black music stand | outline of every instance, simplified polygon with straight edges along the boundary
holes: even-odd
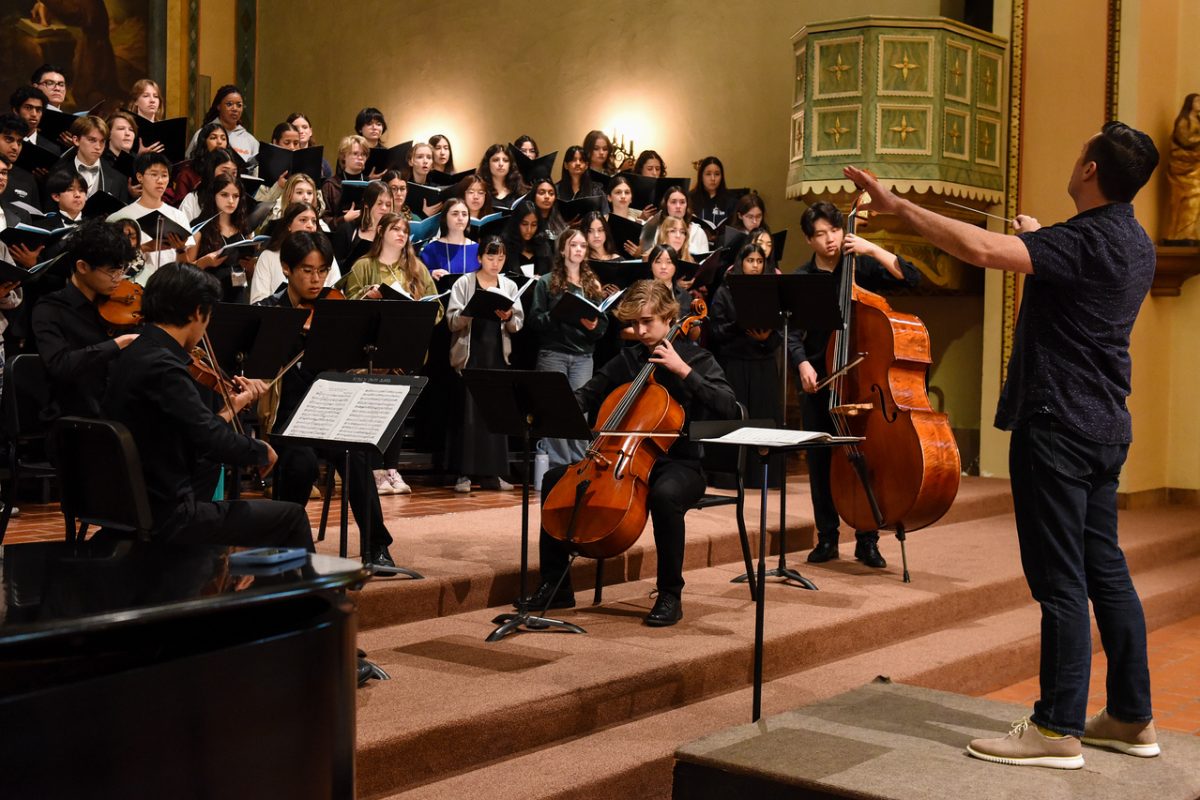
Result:
[[[844,446],[862,440],[851,436],[849,440],[830,442],[807,442],[799,444],[754,444],[762,458],[762,471],[760,519],[760,534],[757,571],[757,583],[758,591],[756,595],[754,658],[754,678],[752,708],[752,722],[757,722],[761,716],[761,706],[765,609],[765,579],[770,573],[765,567],[769,468],[769,456],[774,452],[785,453],[803,450]],[[806,589],[817,590],[816,585],[795,573]],[[731,444],[717,439],[701,440],[702,443]],[[781,530],[781,547],[783,543],[783,534]]]
[[[510,633],[524,631],[542,631],[558,629],[573,633],[585,633],[584,629],[572,623],[531,614],[528,605],[527,581],[532,437],[575,438],[590,439],[591,431],[574,397],[565,374],[559,372],[467,369],[461,374],[491,433],[522,436],[524,476],[522,499],[520,590],[516,613],[501,614],[492,621],[499,626],[486,639],[487,643],[499,641]]]
[[[314,305],[313,323],[306,342],[304,364],[309,371],[364,369],[397,369],[407,374],[416,374],[423,365],[438,312],[438,303],[427,302],[363,300],[318,300]]]
[[[276,378],[279,370],[298,350],[299,339],[309,311],[299,308],[271,307],[226,303],[218,303],[214,306],[208,330],[215,360],[227,374],[270,381]]]
[[[731,292],[739,325],[747,329],[777,329],[781,321],[785,363],[782,382],[781,425],[786,428],[790,365],[786,356],[791,318],[802,320],[805,328],[811,330],[841,330],[842,314],[840,308],[838,275],[823,273],[794,273],[783,275],[729,275],[725,278]],[[808,589],[817,588],[797,571],[788,567],[786,562],[787,544],[786,504],[787,476],[787,451],[780,451],[783,461],[781,483],[779,560],[777,566],[766,573],[768,577],[778,577]],[[748,574],[734,578],[731,582],[746,582]]]

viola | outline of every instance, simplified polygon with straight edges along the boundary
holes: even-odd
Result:
[[[112,331],[128,330],[143,324],[142,301],[144,290],[142,286],[126,278],[106,297],[97,300],[97,311]]]
[[[597,559],[615,557],[633,545],[644,530],[648,516],[649,475],[657,459],[666,453],[679,436],[686,420],[684,409],[654,377],[657,365],[649,361],[632,381],[615,388],[600,406],[598,434],[589,446],[584,459],[569,468],[546,497],[542,510],[542,525],[548,535],[566,543],[581,555]],[[677,321],[667,334],[666,341],[689,335],[703,320],[708,310],[702,300],[694,299],[690,314]]]
[[[934,523],[948,510],[956,496],[961,476],[960,455],[946,414],[932,410],[926,390],[927,373],[932,362],[928,330],[918,317],[893,310],[884,298],[859,287],[854,280],[856,256],[847,252],[843,257],[840,305],[843,311],[843,326],[829,341],[826,362],[829,366],[830,412],[838,435],[866,437],[855,446],[834,449],[831,466],[831,494],[841,519],[858,530],[891,528],[902,541],[905,533]],[[869,200],[861,195],[856,199],[845,226],[846,233],[853,235],[860,210]]]
[[[213,349],[206,331],[202,340],[202,345],[193,348],[188,369],[191,376],[198,383],[206,387],[220,396],[225,407],[230,410],[230,423],[239,434],[244,433],[241,421],[233,407],[232,397],[239,392],[239,387],[221,368],[212,354]]]

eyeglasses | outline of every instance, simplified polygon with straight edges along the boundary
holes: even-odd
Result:
[[[95,271],[113,279],[120,279],[125,277],[127,273],[127,267],[108,266],[110,267],[98,267]]]
[[[37,85],[49,88],[66,88],[66,80],[60,80],[56,81],[52,80],[43,80],[37,84]]]
[[[298,273],[306,277],[311,277],[315,275],[322,277],[327,276],[331,271],[331,267],[314,268],[306,266],[297,268]]]

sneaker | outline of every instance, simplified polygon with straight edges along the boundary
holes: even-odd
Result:
[[[515,488],[514,485],[499,477],[495,477],[481,480],[480,484],[482,488],[490,490],[507,491],[511,491]]]
[[[454,491],[460,493],[469,493],[472,487],[472,483],[470,478],[466,476],[463,476],[459,478],[454,486]]]
[[[404,495],[411,494],[411,488],[394,468],[387,471],[387,477],[395,494],[400,494]]]
[[[1099,713],[1086,721],[1082,742],[1091,746],[1102,747],[1126,754],[1145,758],[1158,756],[1161,752],[1156,740],[1156,731],[1153,721],[1134,723],[1121,722],[1108,714],[1106,709],[1102,709]]]
[[[1039,766],[1060,769],[1078,769],[1084,766],[1080,738],[1072,736],[1064,736],[1060,738],[1047,737],[1027,718],[1013,723],[1009,734],[1004,737],[972,740],[967,747],[968,754],[980,759],[1002,764],[1021,766]]]
[[[19,507],[13,506],[9,510],[10,518],[16,518],[20,516],[21,512]]]
[[[378,495],[390,495],[396,493],[392,483],[389,479],[387,471],[383,470],[373,470]]]

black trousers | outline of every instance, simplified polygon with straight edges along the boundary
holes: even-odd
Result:
[[[171,544],[204,544],[261,547],[294,547],[314,551],[311,526],[304,509],[295,503],[267,500],[242,500],[211,502],[198,502],[190,500],[181,504],[155,534]]]
[[[657,587],[659,592],[680,596],[684,585],[682,570],[683,566],[685,531],[684,516],[704,494],[706,483],[699,461],[663,459],[656,463],[649,476],[649,508],[657,551]],[[542,528],[539,538],[539,555],[542,580],[556,583],[568,568],[570,552],[562,542],[551,537]],[[541,495],[543,500],[569,467],[559,466],[548,471],[544,477]],[[562,585],[570,591],[571,582],[568,574]]]
[[[806,451],[813,510],[819,541],[836,543],[839,538],[840,518],[832,498],[830,473],[833,450],[829,448],[816,448]],[[829,393],[826,389],[811,395],[801,391],[804,429],[836,434],[834,424],[828,410]],[[856,537],[862,542],[878,542],[878,530],[856,531]]]
[[[324,452],[320,454],[331,463],[341,477],[344,492],[349,490],[349,506],[360,529],[369,517],[371,538],[370,546],[374,549],[388,547],[393,541],[385,525],[372,471],[366,453],[351,453],[349,477],[345,473],[345,456],[343,452]],[[279,500],[295,503],[302,507],[306,505],[319,472],[318,454],[315,448],[282,444],[277,447],[278,459],[274,472],[275,497]]]

